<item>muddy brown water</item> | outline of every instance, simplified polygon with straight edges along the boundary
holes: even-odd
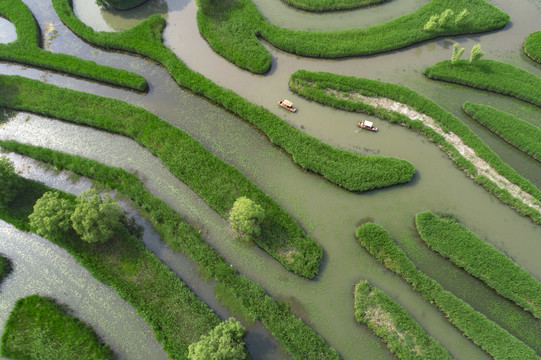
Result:
[[[146,96],[57,75],[6,65],[0,67],[1,73],[19,73],[60,85],[122,99],[146,108],[191,134],[218,156],[237,167],[295,217],[307,232],[324,248],[324,259],[319,276],[310,282],[288,272],[258,249],[237,245],[227,231],[227,224],[192,193],[180,200],[173,194],[190,193],[142,148],[112,139],[98,131],[74,126],[66,129],[48,120],[14,124],[7,134],[25,142],[40,143],[69,152],[80,152],[104,162],[129,167],[148,179],[151,191],[159,193],[191,222],[202,229],[205,237],[231,264],[260,285],[275,299],[290,302],[292,309],[316,330],[345,359],[380,359],[393,357],[368,329],[354,322],[352,286],[361,279],[366,279],[389,294],[417,319],[421,325],[458,359],[480,359],[489,357],[445,320],[435,308],[428,304],[403,281],[380,266],[356,243],[353,235],[356,226],[368,217],[386,227],[419,267],[438,280],[448,289],[531,345],[541,355],[539,321],[532,318],[429,250],[418,239],[413,222],[416,213],[426,210],[453,213],[467,226],[541,280],[541,263],[537,260],[541,249],[541,228],[515,212],[464,175],[433,143],[405,128],[374,119],[380,129],[379,133],[358,132],[355,125],[359,119],[369,117],[334,110],[300,98],[290,92],[287,85],[290,74],[299,69],[330,72],[382,80],[408,86],[430,98],[460,118],[518,172],[540,188],[541,184],[541,166],[467,118],[459,108],[464,101],[485,103],[515,114],[541,127],[541,112],[538,108],[507,97],[429,80],[421,74],[424,67],[450,57],[452,45],[457,40],[468,52],[474,44],[481,43],[487,58],[509,62],[541,76],[541,66],[526,59],[521,52],[521,43],[528,34],[537,30],[541,6],[539,1],[506,2],[502,0],[491,2],[511,15],[511,23],[502,30],[485,34],[439,39],[378,56],[335,60],[309,59],[288,54],[268,46],[273,58],[273,66],[268,75],[257,76],[238,69],[214,53],[199,35],[195,19],[195,3],[185,1],[168,1],[165,41],[188,66],[255,103],[265,106],[294,126],[332,145],[360,153],[402,157],[415,165],[417,174],[410,184],[362,194],[349,193],[312,174],[301,171],[286,154],[270,144],[264,135],[225,111],[178,88],[164,70],[141,59],[119,54],[110,54],[81,42],[61,25],[48,2],[26,1],[42,25],[49,20],[59,29],[60,36],[51,42],[52,51],[67,52],[105,64],[123,67],[146,75],[151,90]],[[256,0],[263,13],[277,23],[292,28],[297,24],[315,29],[337,28],[346,23],[344,16],[358,17],[363,26],[388,20],[389,13],[372,8],[320,16],[286,8],[277,15],[265,4],[279,2]],[[145,15],[99,16],[91,2],[75,1],[75,9],[84,21],[100,30],[126,28]],[[403,0],[382,5],[381,9],[392,9],[396,16],[410,11],[426,2]],[[250,348],[253,358],[280,358],[284,355],[276,349],[257,345]],[[274,102],[285,97],[292,99],[299,110],[296,114],[284,113]],[[370,11],[370,17],[361,17],[364,11]],[[148,6],[147,15],[156,11]]]

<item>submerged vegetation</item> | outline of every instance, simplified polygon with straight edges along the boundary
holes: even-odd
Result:
[[[87,325],[72,315],[67,307],[56,303],[53,299],[32,295],[18,300],[7,321],[1,342],[2,348],[1,355],[13,359],[38,360],[74,359],[87,360],[112,360],[117,358],[108,346],[104,344],[91,327]]]
[[[375,5],[389,0],[281,0],[285,3],[293,7],[307,11],[318,12],[334,11],[341,10],[345,10],[357,8],[365,6]]]
[[[372,223],[368,223],[356,229],[356,235],[361,245],[379,262],[387,268],[400,276],[422,295],[425,300],[435,305],[446,317],[456,327],[468,338],[484,350],[495,359],[539,359],[534,350],[529,347],[515,337],[482,314],[476,311],[469,305],[445,289],[437,282],[420,271],[394,241],[391,235],[382,226]]]
[[[317,73],[300,70],[290,76],[290,89],[310,100],[314,100],[323,104],[348,111],[361,112],[386,119],[393,123],[399,123],[422,133],[441,147],[460,168],[481,185],[522,214],[528,216],[536,223],[541,223],[541,213],[536,207],[541,201],[541,191],[506,164],[465,125],[458,119],[430,100],[406,87],[378,81],[326,73]],[[509,183],[518,185],[532,201],[514,196],[507,188],[500,186],[501,181],[488,177],[495,174],[482,172],[469,160],[460,153],[455,146],[448,141],[446,137],[452,134],[457,135],[462,143],[475,151],[476,156],[484,161],[500,175],[507,179]],[[406,105],[418,113],[412,113],[412,119],[405,114],[411,111],[394,103],[389,104],[390,100]],[[423,120],[431,120],[424,124]],[[372,100],[372,104],[367,103]]]
[[[198,231],[190,226],[164,202],[150,194],[136,176],[121,169],[107,166],[91,160],[43,148],[20,144],[13,141],[0,141],[0,146],[6,150],[15,152],[52,164],[59,170],[68,170],[101,182],[125,195],[133,201],[161,235],[161,240],[174,250],[187,253],[198,265],[200,270],[228,288],[228,293],[236,297],[242,308],[247,310],[251,316],[262,321],[271,333],[288,351],[296,359],[331,359],[338,360],[338,354],[324,342],[322,338],[300,319],[291,314],[289,310],[278,304],[264,292],[262,288],[245,277],[238,274],[236,270],[207,243],[202,239]],[[32,203],[40,197],[46,189],[33,196]],[[0,210],[0,217],[12,223],[12,218],[5,216]],[[33,211],[31,207],[22,215],[23,219]],[[27,222],[22,223],[28,231]],[[12,211],[17,211],[17,207],[12,207]],[[144,278],[150,280],[151,276]]]
[[[116,86],[124,87],[138,91],[145,91],[148,87],[146,79],[138,74],[124,70],[98,64],[92,61],[61,53],[52,53],[41,48],[42,42],[40,29],[33,15],[26,5],[20,0],[5,0],[0,2],[0,15],[13,23],[16,29],[17,39],[9,44],[0,44],[0,60],[14,62],[54,71],[61,73],[65,73],[86,79],[105,83]]]
[[[107,7],[113,8],[119,10],[125,10],[133,8],[140,5],[149,0],[96,0],[96,2],[102,6]]]
[[[365,324],[378,336],[386,343],[390,351],[400,359],[434,359],[443,360],[452,358],[445,348],[433,338],[427,334],[421,326],[396,302],[381,290],[372,286],[366,281],[360,281],[355,288],[355,315],[358,322]]]
[[[539,63],[541,63],[541,31],[537,31],[527,36],[523,46],[524,51],[530,58]]]
[[[428,246],[444,257],[449,259],[458,266],[463,268],[470,274],[480,279],[497,292],[533,314],[537,318],[541,319],[541,283],[506,256],[488,243],[482,240],[475,234],[451,218],[438,216],[428,211],[416,215],[416,225],[419,233]]]
[[[0,105],[9,108],[33,112],[67,121],[86,125],[130,137],[159,157],[172,173],[191,188],[212,208],[225,218],[238,197],[245,196],[255,201],[265,210],[266,218],[261,224],[261,236],[254,239],[258,245],[283,264],[287,269],[308,278],[314,277],[318,270],[322,254],[320,246],[304,232],[296,221],[277,203],[262,191],[237,169],[212,154],[191,136],[146,110],[116,99],[112,99],[64,88],[17,76],[0,76]]]
[[[506,141],[541,162],[541,129],[522,120],[514,116],[485,105],[475,104],[467,102],[463,105],[464,112],[481,124],[501,137]]]
[[[402,48],[419,42],[445,35],[467,34],[493,30],[504,26],[509,20],[509,16],[484,0],[433,0],[416,11],[383,24],[361,29],[321,32],[290,30],[273,25],[266,20],[251,0],[231,0],[221,1],[199,0],[197,19],[200,32],[214,50],[219,54],[240,67],[255,73],[265,73],[270,68],[271,56],[257,38],[261,37],[277,48],[301,56],[329,58],[374,54]],[[425,30],[425,26],[433,18],[434,26]]]
[[[466,61],[458,61],[453,65],[449,60],[440,62],[432,66],[425,68],[424,73],[431,79],[446,81],[506,95],[512,96],[541,107],[541,78],[534,75],[513,65],[491,60],[482,59],[484,60],[478,60],[471,64]]]

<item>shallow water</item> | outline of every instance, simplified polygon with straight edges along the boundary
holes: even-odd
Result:
[[[170,0],[168,4],[168,25],[165,30],[165,42],[193,69],[276,113],[294,126],[335,146],[361,153],[395,156],[407,159],[415,165],[417,173],[413,183],[363,194],[353,194],[340,189],[319,177],[302,171],[283,152],[269,144],[266,137],[242,121],[202,99],[180,90],[161,68],[138,59],[93,49],[65,31],[52,43],[53,51],[64,51],[107,64],[116,64],[146,75],[152,90],[145,96],[55,75],[47,75],[48,81],[126,100],[146,108],[193,135],[211,151],[238,168],[293,215],[303,227],[324,248],[324,262],[319,276],[313,281],[304,280],[288,272],[257,248],[242,247],[232,240],[226,222],[168,173],[158,161],[133,142],[122,142],[116,137],[80,127],[66,128],[55,122],[30,120],[27,124],[4,124],[4,134],[26,141],[76,152],[133,170],[147,178],[146,186],[161,196],[192,223],[201,228],[206,239],[241,272],[263,286],[275,299],[290,301],[293,309],[347,359],[363,358],[378,359],[392,357],[380,341],[366,328],[355,323],[353,315],[353,284],[364,278],[384,290],[414,316],[426,330],[459,359],[479,359],[489,357],[451,326],[435,308],[427,304],[400,279],[382,268],[356,242],[353,235],[358,223],[368,217],[386,227],[419,265],[457,295],[477,304],[477,308],[503,322],[515,311],[512,304],[496,304],[493,296],[485,301],[487,290],[425,248],[415,237],[414,214],[426,210],[455,213],[465,225],[504,252],[541,281],[541,264],[538,260],[541,244],[541,228],[513,211],[454,167],[445,154],[425,138],[406,129],[375,119],[380,130],[378,134],[357,131],[355,124],[362,116],[338,111],[304,100],[290,93],[287,87],[290,74],[299,69],[331,72],[383,80],[408,86],[430,98],[459,117],[517,171],[541,187],[541,166],[474,123],[461,113],[460,106],[466,100],[486,103],[516,114],[532,123],[541,125],[540,109],[506,97],[429,80],[421,74],[424,67],[450,57],[453,42],[458,41],[468,52],[475,43],[481,43],[487,58],[509,62],[541,76],[541,67],[524,58],[519,48],[526,35],[538,29],[539,3],[526,0],[518,4],[500,0],[492,2],[511,15],[512,22],[504,30],[485,34],[436,40],[378,56],[337,60],[305,59],[268,47],[273,57],[273,66],[269,74],[260,77],[240,70],[213,52],[199,35],[195,21],[195,4]],[[282,13],[284,21],[293,24],[298,17],[316,26],[339,26],[348,12],[319,16],[293,10]],[[43,2],[28,1],[41,23],[54,16]],[[275,105],[276,100],[285,97],[292,99],[300,111],[296,114],[285,113]],[[415,7],[415,1],[392,1],[380,8]],[[102,22],[96,14],[85,21],[98,29]],[[19,68],[0,66],[1,71],[29,73]],[[405,8],[388,16],[394,17],[413,10]],[[263,13],[274,21],[270,10],[265,10],[258,0]],[[536,325],[531,325],[533,337],[540,335]],[[356,11],[359,16],[366,11],[376,11],[378,7]],[[382,21],[387,14],[379,14],[373,21]],[[120,29],[124,18],[115,21]],[[252,348],[252,354],[258,354],[258,348]],[[368,26],[368,18],[361,21]]]

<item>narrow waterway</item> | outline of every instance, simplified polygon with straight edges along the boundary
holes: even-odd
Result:
[[[381,267],[356,244],[353,234],[359,222],[369,218],[385,226],[421,268],[435,277],[457,295],[475,303],[475,307],[503,322],[517,309],[504,302],[496,308],[494,294],[426,249],[417,239],[412,217],[423,210],[454,213],[469,228],[510,256],[537,278],[541,280],[541,264],[538,260],[541,244],[541,229],[505,205],[454,167],[444,153],[423,137],[401,127],[376,120],[381,130],[378,134],[359,132],[355,125],[360,116],[331,109],[304,100],[290,93],[287,87],[289,75],[298,69],[333,72],[382,80],[405,85],[422,93],[462,119],[507,162],[537,186],[541,186],[541,166],[461,115],[460,106],[465,100],[483,102],[517,114],[536,125],[541,123],[539,109],[509,98],[428,80],[422,74],[423,67],[450,57],[452,42],[457,41],[468,50],[479,41],[488,58],[511,62],[541,76],[541,67],[523,58],[519,48],[526,35],[538,29],[539,6],[531,0],[515,4],[498,1],[492,2],[511,15],[512,22],[504,30],[487,34],[436,40],[380,56],[334,60],[305,59],[270,48],[274,66],[269,74],[259,77],[240,70],[214,53],[199,35],[195,21],[195,3],[183,1],[167,1],[168,23],[165,32],[166,43],[193,69],[280,115],[291,124],[335,146],[361,153],[395,156],[411,161],[417,169],[417,175],[411,184],[363,194],[349,193],[314,175],[302,171],[283,152],[269,144],[267,138],[241,120],[205,101],[179,89],[164,70],[141,59],[94,49],[73,36],[58,21],[47,2],[28,0],[28,4],[42,25],[49,20],[60,30],[60,36],[52,41],[52,50],[67,52],[102,63],[123,67],[144,74],[150,82],[150,92],[145,96],[86,82],[5,65],[0,66],[2,73],[19,73],[37,78],[44,77],[52,83],[123,99],[146,108],[193,135],[211,151],[238,168],[289,211],[324,249],[324,262],[319,276],[313,281],[306,281],[288,272],[257,248],[241,247],[232,240],[225,221],[166,171],[160,162],[128,139],[126,144],[115,137],[83,127],[64,128],[61,123],[46,120],[14,121],[3,126],[4,136],[73,152],[134,171],[147,179],[146,186],[163,198],[192,223],[202,227],[206,239],[241,272],[263,286],[275,299],[290,301],[293,311],[309,323],[346,359],[379,359],[391,357],[379,340],[366,328],[355,323],[353,313],[353,286],[359,279],[367,279],[393,297],[458,359],[479,359],[489,357],[464,337],[404,282]],[[297,114],[285,114],[275,105],[276,99],[290,97],[300,110]],[[321,27],[318,16],[293,10],[283,14],[293,24],[297,16],[309,17]],[[130,14],[102,21],[115,30],[123,27],[121,23]],[[326,16],[322,23],[338,25],[346,12]],[[539,325],[534,321],[523,328],[539,338]],[[101,21],[94,15],[87,22],[93,26]],[[381,14],[372,20],[380,23],[386,14]],[[400,0],[382,6],[394,7]],[[412,6],[420,2],[404,1]],[[271,17],[258,1],[265,15]]]

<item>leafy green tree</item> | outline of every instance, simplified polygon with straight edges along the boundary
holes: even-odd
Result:
[[[464,48],[460,48],[459,50],[459,44],[457,43],[455,43],[453,49],[453,53],[451,61],[451,66],[455,65],[462,55],[463,54],[465,49]]]
[[[472,64],[479,59],[484,56],[484,52],[482,51],[481,46],[480,44],[476,44],[472,49],[469,63],[470,65]]]
[[[20,184],[17,173],[11,160],[5,156],[1,156],[0,159],[0,207],[7,206],[15,197],[18,193],[20,189]]]
[[[68,200],[60,198],[58,193],[54,192],[47,192],[35,203],[33,212],[29,217],[30,225],[34,228],[36,233],[43,236],[52,235],[60,233],[65,233],[72,229],[71,220],[70,218],[74,211],[75,206]]]
[[[455,26],[459,25],[469,13],[470,12],[466,9],[463,9],[457,16],[455,19],[455,23],[454,21]]]
[[[105,242],[112,238],[117,230],[121,227],[120,219],[123,215],[123,211],[117,203],[107,194],[105,196],[103,200],[99,193],[94,188],[83,192],[77,199],[75,209],[71,217],[72,225],[74,229],[81,237],[85,241],[92,243]]]
[[[443,11],[443,12],[440,16],[438,22],[439,27],[447,27],[449,24],[454,13],[455,12],[450,9],[447,9]]]
[[[426,31],[430,31],[434,30],[438,27],[438,23],[439,15],[432,15],[428,22],[425,24],[423,30]]]
[[[202,336],[201,341],[191,344],[189,347],[188,360],[244,360],[248,359],[244,343],[242,340],[246,333],[245,328],[237,321],[233,318],[230,319],[218,325],[206,335]]]
[[[248,237],[261,235],[260,225],[265,218],[265,213],[263,208],[247,197],[239,197],[235,202],[230,212],[229,220],[232,228],[242,236],[246,236]]]

